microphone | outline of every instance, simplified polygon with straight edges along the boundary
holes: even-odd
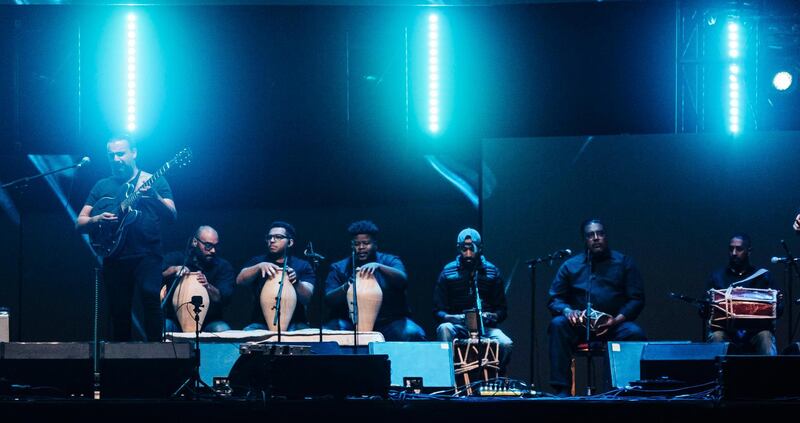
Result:
[[[76,164],[76,168],[80,168],[85,166],[91,163],[91,159],[87,156],[85,156]]]
[[[325,260],[325,257],[319,254],[314,253],[313,249],[313,245],[310,241],[304,251],[304,256],[307,258],[314,260],[321,261]]]
[[[769,260],[774,264],[783,263],[788,263],[797,260],[789,257],[773,257]]]
[[[564,258],[572,256],[573,252],[571,249],[561,249],[563,250],[558,250],[553,253],[552,256],[553,258],[558,259]]]

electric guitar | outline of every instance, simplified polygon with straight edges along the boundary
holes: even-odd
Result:
[[[123,244],[128,227],[136,221],[142,212],[135,208],[138,201],[143,195],[143,190],[154,185],[156,181],[171,169],[177,167],[183,167],[190,164],[192,153],[189,148],[184,148],[152,174],[139,188],[135,188],[136,180],[121,187],[116,196],[112,197],[103,197],[94,204],[90,215],[95,216],[107,212],[115,214],[118,220],[113,221],[100,221],[89,232],[91,245],[97,255],[104,258],[112,257],[118,252],[119,247]]]

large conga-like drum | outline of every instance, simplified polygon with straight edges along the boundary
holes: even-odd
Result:
[[[358,331],[373,331],[376,320],[382,303],[383,295],[380,285],[374,275],[370,275],[363,277],[357,274],[356,277],[356,282],[358,309]],[[353,321],[353,284],[347,289],[347,302],[351,321]]]
[[[708,324],[711,329],[726,330],[730,328],[743,329],[767,327],[777,318],[777,303],[778,291],[771,289],[764,289],[737,287],[730,287],[726,289],[709,289],[710,311]]]
[[[203,300],[203,306],[200,310],[198,324],[202,327],[210,302],[207,289],[198,281],[199,272],[190,272],[182,276],[175,289],[172,302],[180,327],[183,332],[194,332],[196,327],[194,307],[191,303],[192,296],[201,296]]]
[[[268,278],[261,290],[260,297],[260,301],[262,312],[269,330],[277,332],[278,328],[274,323],[276,311],[277,296],[280,288],[280,281],[284,271],[278,270],[274,276]],[[280,327],[281,331],[287,331],[297,303],[297,295],[294,287],[289,280],[288,275],[284,278],[283,285],[283,290],[281,298],[281,306]]]

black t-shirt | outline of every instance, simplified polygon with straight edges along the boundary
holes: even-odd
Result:
[[[126,258],[137,257],[151,254],[162,255],[160,227],[160,218],[156,208],[164,206],[155,202],[159,201],[149,194],[143,196],[133,207],[141,211],[141,215],[127,228],[124,239],[116,258]],[[112,176],[99,180],[91,190],[85,204],[92,207],[101,199],[119,197],[122,190],[128,179]],[[156,180],[151,189],[166,199],[173,199],[170,186],[163,177]],[[117,203],[121,203],[124,198],[117,198]]]
[[[209,263],[192,260],[190,255],[189,260],[185,260],[185,256],[183,252],[179,251],[173,251],[164,256],[162,269],[172,266],[180,266],[186,264],[190,271],[201,271],[206,277],[209,283],[215,286],[220,292],[221,301],[217,302],[212,301],[208,308],[208,312],[204,322],[212,322],[218,320],[222,320],[223,309],[229,302],[234,291],[235,283],[235,276],[234,269],[228,261],[217,256]],[[175,319],[174,308],[167,306],[167,317]],[[169,278],[166,282],[171,283],[173,278]]]
[[[313,269],[310,264],[306,261],[293,256],[288,256],[287,266],[295,270],[298,282],[301,281],[308,282],[315,286],[316,278]],[[250,322],[266,324],[261,306],[260,299],[261,291],[266,279],[259,276],[252,284],[254,299],[254,305],[251,320]],[[306,312],[306,308],[298,299],[291,321],[292,324],[297,323],[303,323],[308,324],[308,320]],[[247,268],[262,262],[268,262],[281,266],[266,255],[260,255],[252,258],[242,267]],[[287,279],[284,283],[288,283]]]

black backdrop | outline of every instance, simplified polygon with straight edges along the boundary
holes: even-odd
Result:
[[[579,222],[592,216],[605,220],[610,246],[632,256],[640,267],[645,283],[646,307],[638,320],[651,340],[700,340],[701,321],[692,306],[669,297],[670,292],[700,298],[711,271],[727,264],[727,246],[731,235],[742,230],[753,238],[753,265],[767,267],[779,283],[784,280],[783,265],[771,265],[770,257],[785,255],[779,243],[782,238],[799,253],[800,241],[790,229],[799,198],[790,187],[798,175],[795,159],[800,154],[799,133],[763,133],[736,138],[706,135],[661,135],[487,140],[484,144],[485,160],[498,182],[484,202],[484,233],[488,240],[487,253],[506,273],[515,269],[508,291],[511,310],[516,311],[508,326],[520,358],[528,355],[530,327],[530,283],[525,261],[564,248],[583,249]],[[546,293],[557,269],[558,265],[537,267],[536,305],[537,385],[547,382],[548,366],[546,330],[550,319]],[[787,345],[788,312],[779,322],[777,337],[780,349]],[[529,368],[523,359],[514,362],[515,369],[526,372]]]

